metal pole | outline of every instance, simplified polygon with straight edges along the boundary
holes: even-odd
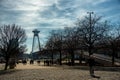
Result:
[[[90,25],[89,24],[90,27],[90,34],[91,32],[91,26],[92,28],[91,19],[91,15],[95,13],[93,12],[86,12],[89,14],[90,20],[89,19],[90,23],[89,21]]]
[[[92,29],[91,16],[93,13],[94,12],[87,12],[89,15],[90,21],[89,19],[90,23],[89,21],[90,33],[89,37],[90,36],[89,38],[91,44],[91,38],[92,32],[91,28]],[[91,47],[92,47],[90,43],[89,48],[90,48],[89,51],[89,53],[90,51],[89,56],[92,54],[91,51]]]

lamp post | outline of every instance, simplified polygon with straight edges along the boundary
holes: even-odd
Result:
[[[89,13],[89,20],[90,18],[89,23],[89,27],[90,31],[89,38],[90,44],[91,42],[91,40],[92,36],[91,38],[92,34],[92,26],[91,19],[91,15],[95,13],[93,12],[87,12],[88,15]],[[91,47],[93,46],[89,45],[89,49],[90,47],[89,52],[89,57],[92,53],[91,52]]]

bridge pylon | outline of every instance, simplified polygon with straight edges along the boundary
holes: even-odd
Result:
[[[37,39],[38,43],[39,52],[41,50],[40,45],[39,35],[40,31],[36,29],[35,28],[32,32],[34,33],[32,46],[32,52],[31,50],[32,59],[35,59],[33,57],[35,56],[33,56],[35,44],[35,39]]]

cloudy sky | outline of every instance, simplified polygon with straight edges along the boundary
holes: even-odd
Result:
[[[77,18],[83,18],[83,16],[88,15],[87,12],[92,11],[96,14],[100,16],[103,16],[103,19],[113,21],[111,22],[116,22],[120,20],[120,0],[0,0],[0,25],[7,24],[15,24],[19,25],[26,30],[27,36],[28,38],[26,42],[28,50],[27,53],[30,53],[32,48],[32,41],[33,35],[32,31],[33,29],[37,29],[40,30],[40,35],[39,33],[41,45],[42,44],[43,46],[45,42],[46,41],[50,31],[53,30],[57,29],[61,29],[67,26],[69,26],[76,21]]]

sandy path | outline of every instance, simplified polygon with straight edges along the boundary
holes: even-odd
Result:
[[[18,64],[16,67],[16,69],[35,69],[48,68],[54,68],[49,66],[45,66],[42,64],[43,65],[39,64],[41,65],[35,64],[31,65],[29,64],[23,65],[25,64]]]
[[[8,70],[7,72],[3,72],[2,75],[0,72],[0,80],[119,80],[120,78],[120,72],[118,71],[95,71],[95,74],[100,76],[101,78],[99,79],[90,77],[89,72],[89,70],[85,69],[81,69],[77,68],[75,69],[67,67],[57,67],[47,66],[43,66],[42,63],[39,67],[37,64],[32,65],[26,64],[28,65],[18,64],[15,70]]]

